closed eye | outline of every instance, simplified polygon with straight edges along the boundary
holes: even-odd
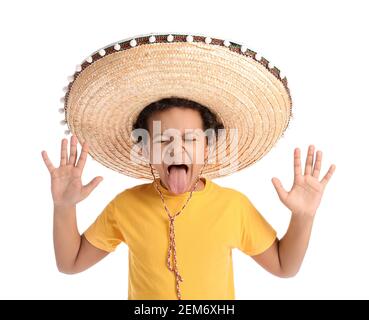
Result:
[[[164,137],[162,138],[154,139],[154,143],[164,143],[172,141],[170,140],[172,139],[164,138]]]
[[[159,141],[162,143],[165,142],[169,142],[173,140],[172,138],[167,139],[169,138],[163,138]]]

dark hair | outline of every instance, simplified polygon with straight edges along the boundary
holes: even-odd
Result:
[[[203,130],[211,129],[215,129],[216,138],[218,135],[218,129],[224,129],[223,124],[218,119],[215,113],[211,111],[205,106],[195,101],[183,98],[175,97],[170,97],[168,98],[164,98],[151,103],[144,108],[139,114],[132,128],[133,130],[138,129],[144,129],[148,130],[148,119],[150,115],[157,111],[162,111],[174,107],[188,108],[199,111],[203,124]]]

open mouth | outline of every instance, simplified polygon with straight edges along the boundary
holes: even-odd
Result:
[[[169,165],[167,169],[167,173],[169,174],[171,169],[174,167],[180,168],[184,168],[186,171],[187,174],[188,170],[188,166],[185,164],[171,164],[173,165]]]

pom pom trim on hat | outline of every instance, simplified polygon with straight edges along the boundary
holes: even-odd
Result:
[[[212,45],[224,46],[235,52],[252,58],[257,62],[261,64],[278,79],[282,82],[288,93],[289,98],[291,102],[291,115],[292,113],[292,100],[288,86],[287,79],[277,67],[260,54],[248,48],[244,44],[240,44],[231,41],[214,38],[210,38],[209,36],[177,34],[172,33],[168,34],[155,34],[143,35],[131,38],[128,38],[99,49],[85,59],[84,62],[77,66],[75,73],[68,77],[69,85],[64,87],[65,97],[62,98],[65,105],[63,110],[67,111],[67,100],[69,91],[73,83],[81,72],[92,63],[114,52],[122,50],[128,50],[142,44],[149,44],[165,42],[169,43],[172,42],[201,42]],[[67,118],[65,112],[65,119]]]

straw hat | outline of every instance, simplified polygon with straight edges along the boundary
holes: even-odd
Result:
[[[288,126],[292,113],[292,102],[286,78],[281,76],[279,69],[271,65],[268,60],[241,44],[207,36],[171,33],[173,34],[149,34],[123,40],[104,47],[93,53],[78,66],[74,74],[69,77],[69,85],[64,88],[65,96],[60,99],[65,106],[59,110],[66,116],[61,123],[68,126],[67,134],[74,133],[81,144],[86,140],[89,145],[89,152],[92,158],[107,167],[116,171],[135,178],[152,179],[149,164],[143,156],[138,153],[131,135],[132,126],[141,110],[150,103],[160,99],[174,96],[195,101],[207,107],[217,115],[222,122],[226,132],[208,158],[208,163],[204,169],[203,176],[213,178],[227,175],[251,165],[263,157],[276,143]]]

